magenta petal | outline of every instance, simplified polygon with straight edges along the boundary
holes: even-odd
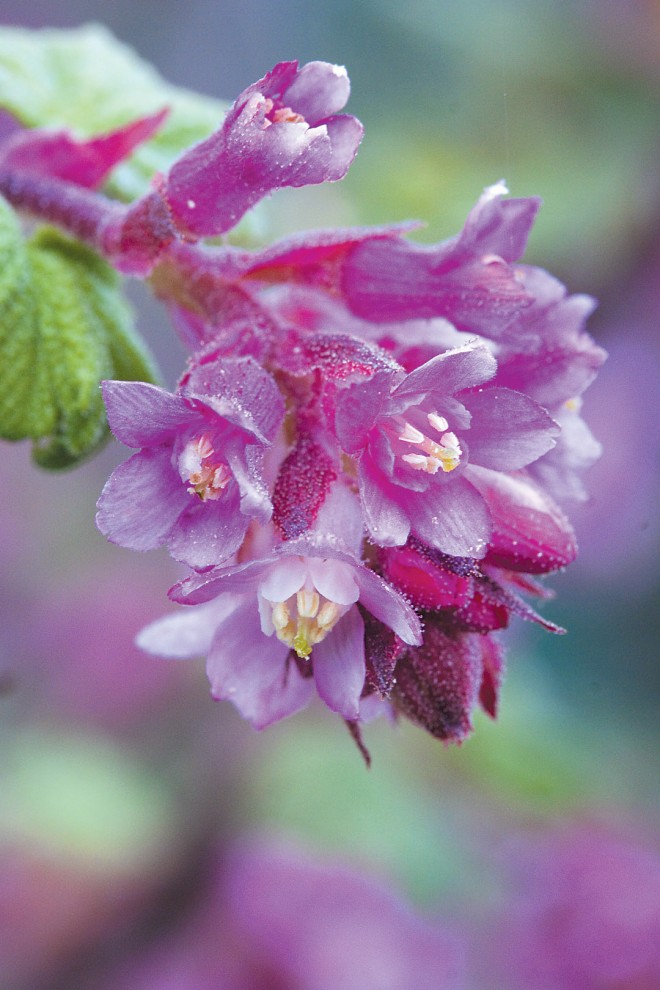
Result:
[[[181,425],[195,420],[198,416],[181,396],[174,395],[155,385],[139,382],[106,380],[102,382],[102,391],[110,427],[116,438],[129,447],[137,448],[153,446],[171,440]]]
[[[431,484],[425,493],[410,493],[406,503],[413,533],[425,543],[451,556],[479,558],[484,556],[491,530],[491,521],[487,506],[480,494],[465,478],[456,478]]]
[[[489,562],[508,569],[536,574],[545,573],[567,565],[575,558],[577,551],[575,536],[568,520],[552,499],[525,474],[505,474],[470,465],[467,473],[488,504],[493,522],[493,528],[488,555]]]
[[[0,152],[0,162],[4,168],[56,178],[91,189],[100,185],[111,170],[131,153],[136,146],[150,138],[161,126],[169,111],[164,109],[156,113],[133,121],[111,132],[86,140],[78,140],[66,131],[48,131],[37,129],[22,131],[5,143]]]
[[[178,475],[172,467],[170,451],[166,448],[149,448],[138,452],[116,468],[108,480],[98,501],[97,527],[110,541],[130,549],[143,551],[155,548],[165,543],[177,519],[188,503],[190,498]]]
[[[422,640],[422,628],[417,614],[404,598],[373,571],[364,567],[355,570],[354,576],[360,590],[360,604],[377,619],[387,625],[408,645],[418,645]]]
[[[468,216],[465,226],[458,239],[458,245],[462,250],[484,254],[489,253],[497,255],[509,262],[516,262],[524,253],[528,237],[542,201],[536,197],[506,199],[501,197],[507,191],[504,184],[488,187]]]
[[[232,557],[240,547],[249,521],[240,511],[238,487],[232,484],[218,501],[203,502],[192,496],[188,496],[189,506],[174,525],[168,540],[168,547],[172,556],[194,568],[200,569],[220,564]]]
[[[284,102],[310,122],[317,122],[343,109],[350,95],[350,83],[345,67],[319,61],[312,61],[304,65],[298,70],[294,79],[285,91]]]
[[[392,546],[405,544],[410,531],[410,521],[406,502],[406,508],[401,504],[411,493],[406,490],[391,485],[382,473],[376,470],[369,457],[362,458],[359,470],[359,484],[365,523],[373,540],[381,546]]]
[[[171,600],[184,604],[194,605],[203,603],[225,592],[250,593],[256,597],[257,587],[261,579],[273,566],[278,558],[272,557],[261,560],[253,561],[242,564],[214,568],[210,571],[200,574],[194,574],[173,586],[167,593]]]
[[[366,445],[369,432],[380,415],[386,411],[392,386],[398,380],[394,372],[378,371],[365,381],[347,387],[340,392],[337,403],[336,422],[337,437],[342,448],[348,453],[355,453]]]
[[[493,387],[475,391],[459,397],[472,415],[471,427],[469,435],[470,461],[479,465],[501,471],[517,470],[532,462],[555,446],[555,438],[560,432],[559,426],[541,406],[526,395],[504,388]]]
[[[496,256],[466,256],[442,245],[429,247],[413,244],[398,237],[384,240],[370,240],[357,245],[349,254],[342,271],[342,292],[349,308],[358,316],[377,323],[411,319],[445,317],[461,330],[499,336],[515,316],[531,302],[530,297],[510,266]]]
[[[314,646],[312,657],[315,684],[319,695],[330,709],[337,712],[347,719],[356,720],[359,714],[359,702],[365,679],[364,624],[357,608],[351,607],[323,641]]]
[[[255,446],[249,446],[238,452],[229,446],[225,453],[227,462],[236,481],[240,494],[240,510],[242,514],[250,518],[255,518],[265,524],[271,517],[273,509],[269,494],[262,477],[263,461],[263,451]]]
[[[275,638],[265,638],[261,631],[256,598],[250,598],[235,609],[218,627],[207,661],[207,670],[213,696],[218,700],[230,700],[244,717],[257,729],[261,729],[303,708],[311,698],[313,691],[311,680],[301,677],[295,663],[286,663],[288,647]]]
[[[235,425],[254,434],[261,442],[270,442],[274,439],[281,425],[285,411],[282,396],[272,376],[250,357],[238,359],[220,359],[212,353],[196,359],[181,380],[179,388],[184,395],[197,398],[215,413],[226,418]]]
[[[355,118],[350,115],[340,115],[326,122],[331,149],[330,161],[327,166],[325,176],[326,181],[338,181],[345,176],[356,155],[358,146],[362,139],[364,131],[362,124]]]
[[[140,648],[151,654],[165,658],[182,659],[194,658],[206,655],[210,649],[217,627],[235,608],[237,600],[236,596],[224,595],[203,605],[183,608],[162,617],[141,630],[135,641]]]
[[[421,396],[434,393],[440,396],[450,396],[461,390],[481,384],[493,377],[497,368],[497,362],[486,346],[467,345],[441,354],[409,373],[391,394],[393,398]]]

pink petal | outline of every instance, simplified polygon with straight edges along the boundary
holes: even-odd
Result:
[[[313,583],[320,595],[332,602],[341,605],[355,604],[359,597],[359,590],[355,580],[354,573],[355,568],[344,562],[330,559],[310,558],[307,563]]]
[[[157,620],[141,630],[135,641],[137,646],[151,654],[165,658],[182,659],[194,658],[204,656],[209,652],[217,627],[234,609],[240,599],[231,595],[223,595],[203,605],[182,608]]]
[[[312,61],[302,66],[284,93],[284,102],[309,122],[314,123],[340,111],[345,106],[350,94],[350,83],[345,67],[319,61]]]
[[[422,493],[409,493],[406,505],[410,519],[412,532],[425,543],[451,556],[479,558],[484,556],[490,535],[491,521],[487,505],[475,487],[464,477],[446,480],[440,479]]]
[[[497,362],[486,346],[467,345],[439,355],[413,371],[393,390],[392,398],[413,397],[435,394],[439,397],[450,396],[463,389],[482,384],[496,374]]]
[[[360,590],[360,604],[377,619],[387,625],[408,645],[420,644],[422,640],[422,629],[420,621],[416,613],[406,600],[373,571],[364,566],[356,569],[355,578]]]
[[[102,391],[111,430],[118,440],[130,447],[139,448],[165,443],[173,438],[180,426],[188,422],[192,422],[198,417],[181,396],[174,395],[155,385],[139,382],[106,380],[102,382]]]
[[[285,663],[289,648],[275,638],[265,638],[261,631],[256,599],[250,598],[235,609],[218,627],[207,661],[207,670],[213,696],[218,700],[230,700],[244,717],[250,721],[256,729],[261,729],[303,708],[309,701],[313,692],[312,680],[301,677],[295,663]]]
[[[538,458],[555,446],[555,438],[560,434],[560,427],[540,405],[526,395],[505,388],[487,387],[459,397],[472,415],[471,427],[468,438],[470,462],[499,471],[508,471],[520,469]]]
[[[355,453],[366,445],[369,433],[380,416],[386,412],[392,387],[397,380],[395,373],[388,371],[378,371],[367,380],[341,390],[337,401],[336,424],[337,437],[343,449],[348,453]]]
[[[219,565],[233,556],[242,543],[249,520],[240,512],[238,488],[233,483],[217,501],[202,502],[195,496],[189,496],[187,507],[174,525],[167,542],[170,553],[176,559],[198,569]]]
[[[410,522],[407,506],[403,504],[409,493],[390,484],[382,473],[374,467],[369,457],[363,457],[359,469],[359,485],[365,523],[374,542],[382,546],[403,545],[406,541],[410,531]]]
[[[365,681],[364,623],[357,608],[352,607],[342,618],[323,641],[314,646],[312,657],[315,684],[319,695],[330,709],[337,712],[347,719],[354,720],[358,718],[360,697]]]
[[[513,571],[519,570],[534,574],[546,573],[567,565],[575,559],[577,547],[572,527],[559,507],[525,474],[505,474],[470,465],[465,473],[486,500],[493,520],[493,528],[487,561]]]
[[[162,448],[148,448],[135,454],[116,468],[108,480],[98,501],[97,527],[110,541],[130,549],[143,551],[156,548],[166,542],[176,521],[189,502],[190,497],[171,464],[170,450]]]
[[[25,130],[15,135],[5,143],[0,151],[0,163],[5,168],[56,178],[88,188],[97,188],[113,168],[131,154],[135,147],[147,140],[160,128],[170,110],[166,108],[156,113],[137,119],[111,132],[85,140],[79,140],[66,131]]]

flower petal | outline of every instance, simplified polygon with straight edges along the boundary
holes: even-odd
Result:
[[[479,558],[484,556],[490,535],[491,525],[490,516],[485,501],[465,477],[432,483],[424,493],[408,493],[407,506],[412,532],[425,543],[451,556]]]
[[[189,505],[174,525],[167,542],[170,553],[176,559],[198,569],[221,564],[233,556],[242,543],[248,523],[247,517],[241,514],[239,507],[239,493],[235,483],[216,501],[201,502],[194,496],[190,497]]]
[[[207,659],[207,670],[213,696],[218,700],[230,700],[244,717],[257,729],[261,729],[303,708],[311,698],[313,691],[311,680],[301,677],[295,663],[286,664],[288,647],[275,638],[267,638],[262,635],[256,600],[251,597],[238,606],[218,627]]]
[[[499,471],[518,470],[540,457],[555,446],[555,438],[560,432],[560,427],[540,405],[527,396],[507,388],[489,387],[459,396],[472,416],[469,438],[470,462]]]
[[[507,474],[469,465],[466,474],[487,502],[493,521],[493,527],[487,561],[511,570],[538,574],[545,573],[570,564],[576,555],[577,547],[574,532],[565,515],[546,493],[524,473]]]
[[[353,604],[359,599],[359,590],[354,577],[354,568],[344,562],[330,559],[310,558],[307,564],[315,587],[321,596],[339,605]]]
[[[233,595],[222,595],[212,601],[199,606],[182,608],[155,621],[141,630],[135,641],[137,646],[151,654],[165,658],[184,659],[205,656],[209,650],[218,625],[233,611],[240,599]]]
[[[357,608],[352,607],[342,618],[323,641],[314,646],[312,658],[315,684],[319,695],[330,709],[337,712],[347,719],[354,720],[358,718],[360,697],[364,684],[366,668],[364,646],[364,623]]]
[[[355,571],[355,578],[360,590],[360,604],[376,618],[392,629],[408,645],[420,644],[422,640],[422,629],[420,621],[414,609],[389,585],[373,571],[364,566]]]
[[[110,427],[116,438],[129,447],[140,448],[162,444],[172,439],[179,427],[187,422],[192,422],[198,417],[181,396],[174,395],[157,386],[142,382],[118,381],[107,380],[102,382],[102,391]]]
[[[410,522],[408,513],[401,503],[409,494],[408,490],[398,489],[389,483],[383,474],[373,466],[370,458],[365,456],[361,461],[359,471],[359,486],[366,525],[373,540],[381,546],[403,545],[406,541],[410,531]]]
[[[96,525],[109,540],[127,548],[142,551],[155,548],[165,543],[179,516],[187,507],[190,497],[171,463],[170,451],[166,448],[147,448],[140,451],[118,466],[108,480],[97,503]]]
[[[393,398],[424,396],[428,394],[435,394],[440,398],[453,395],[460,390],[482,384],[496,374],[497,362],[486,346],[466,345],[439,355],[408,374],[392,393]]]

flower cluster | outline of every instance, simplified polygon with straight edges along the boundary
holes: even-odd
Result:
[[[186,606],[149,626],[138,637],[142,648],[163,657],[207,656],[213,697],[229,700],[260,729],[302,708],[315,692],[346,721],[361,746],[360,723],[381,712],[405,715],[442,740],[462,741],[469,732],[476,703],[494,717],[504,663],[498,633],[517,614],[558,632],[519,596],[546,594],[536,578],[568,565],[577,553],[573,531],[557,501],[584,495],[578,473],[598,455],[598,445],[579,416],[580,397],[605,357],[583,328],[594,301],[573,295],[546,272],[519,263],[539,205],[536,199],[510,199],[502,182],[485,190],[458,236],[429,248],[408,240],[409,226],[318,231],[292,236],[262,250],[199,244],[198,239],[227,232],[255,202],[278,187],[335,180],[346,174],[363,132],[355,118],[339,114],[350,88],[345,70],[322,63],[284,63],[241,94],[216,134],[184,154],[143,199],[107,217],[97,243],[120,270],[149,275],[153,290],[166,302],[192,356],[174,394],[144,382],[104,382],[108,420],[117,439],[138,451],[112,474],[99,501],[98,526],[110,540],[138,551],[163,545],[192,572],[169,591],[172,600]],[[151,117],[125,138],[155,126]]]

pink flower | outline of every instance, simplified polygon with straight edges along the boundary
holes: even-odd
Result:
[[[296,61],[280,63],[263,78],[245,90],[231,107],[222,126],[216,133],[184,154],[168,173],[162,188],[178,231],[195,237],[216,235],[232,228],[248,209],[269,193],[279,188],[338,180],[344,176],[354,157],[363,133],[361,124],[352,116],[336,114],[348,100],[350,85],[345,68],[322,62],[310,62],[299,69]]]
[[[503,183],[487,188],[469,215],[462,232],[437,246],[416,245],[399,238],[364,238],[348,256],[342,272],[342,291],[348,306],[358,316],[377,323],[441,316],[451,321],[457,329],[497,336],[531,300],[511,264],[522,256],[530,230],[540,204],[538,199],[503,199],[508,191]]]
[[[244,716],[259,730],[305,706],[312,696],[312,676],[319,695],[330,708],[353,722],[360,716],[360,700],[365,684],[364,622],[358,603],[409,645],[421,643],[421,627],[414,609],[335,536],[313,534],[276,545],[265,557],[195,575],[175,586],[169,594],[176,602],[199,607],[170,615],[143,630],[138,639],[139,646],[156,655],[186,658],[208,653],[207,670],[214,698],[232,701]]]
[[[239,549],[251,517],[267,522],[273,510],[263,476],[263,455],[278,431],[283,415],[283,401],[270,376],[248,358],[200,366],[177,395],[143,382],[104,381],[103,392],[111,428],[120,442],[141,449],[113,472],[98,501],[97,526],[111,541],[131,549],[148,550],[166,543],[173,557],[201,569],[228,559]]]
[[[488,504],[470,481],[471,465],[480,465],[498,472],[518,470],[551,448],[559,428],[536,402],[515,391],[480,386],[495,374],[496,362],[486,347],[464,347],[443,353],[406,376],[401,372],[379,371],[368,380],[349,386],[339,395],[336,422],[338,440],[344,450],[359,459],[359,487],[366,525],[374,541],[381,545],[402,545],[411,532],[425,543],[445,553],[458,556],[483,557],[492,531]]]

